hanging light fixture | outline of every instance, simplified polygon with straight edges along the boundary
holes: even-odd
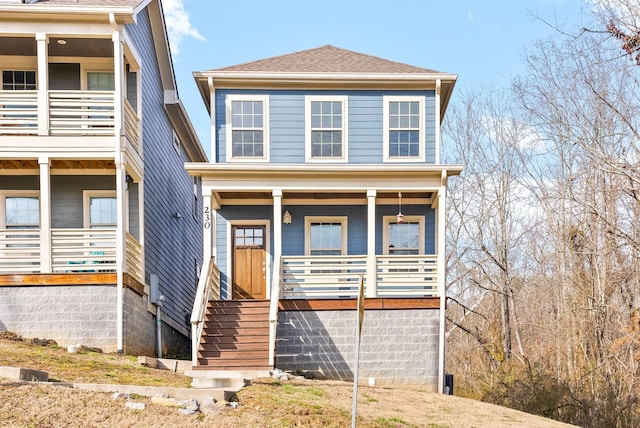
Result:
[[[402,212],[402,193],[400,192],[398,193],[399,203],[399,209],[398,213],[396,217],[396,223],[399,224],[403,224],[404,222],[404,216]]]

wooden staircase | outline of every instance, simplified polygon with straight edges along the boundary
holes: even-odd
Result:
[[[272,368],[269,364],[269,300],[263,300],[209,300],[207,307],[206,316],[198,352],[198,365],[193,369],[198,370],[268,370]]]

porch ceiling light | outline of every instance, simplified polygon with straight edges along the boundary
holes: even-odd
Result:
[[[62,45],[66,45],[67,43],[67,41],[63,39],[58,39],[57,42],[57,44]]]
[[[402,208],[402,193],[400,192],[398,193],[399,203],[399,211],[396,217],[396,223],[399,224],[403,224],[404,222],[404,216],[402,213],[401,206]]]
[[[291,224],[292,220],[292,217],[288,210],[286,210],[283,215],[283,223],[286,224]]]

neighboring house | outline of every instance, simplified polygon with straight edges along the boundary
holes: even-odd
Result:
[[[440,128],[457,76],[394,62],[329,46],[223,68],[193,73],[211,116],[212,143],[211,162],[186,164],[191,175],[202,179],[204,207],[204,243],[205,265],[192,317],[194,370],[264,370],[274,366],[281,369],[310,371],[319,376],[346,379],[354,377],[356,310],[359,283],[363,281],[366,295],[359,377],[376,378],[378,382],[423,383],[441,391],[444,377],[445,197],[448,176],[459,174],[463,166],[440,164]]]
[[[165,296],[161,313],[164,353],[190,355],[190,316],[202,259],[202,200],[199,180],[187,175],[183,162],[203,162],[207,159],[178,96],[160,0],[78,0],[16,1],[0,0],[0,328],[31,337],[54,339],[61,345],[81,344],[121,353],[154,355],[156,351],[156,308],[150,295],[158,283],[158,295]]]

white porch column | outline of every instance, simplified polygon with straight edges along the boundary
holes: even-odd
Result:
[[[212,235],[214,220],[214,216],[212,204],[212,193],[210,188],[202,186],[203,208],[203,263],[207,264],[214,253],[213,252],[213,233]]]
[[[138,183],[138,237],[138,241],[142,249],[141,260],[141,271],[144,280],[145,270],[145,243],[144,210],[145,205],[144,202],[144,175]]]
[[[215,88],[212,77],[208,77],[208,84],[210,92],[210,116],[211,138],[211,144],[210,163],[217,163],[216,155],[217,151],[218,141],[216,130],[216,99]]]
[[[375,248],[376,236],[376,225],[375,221],[376,217],[376,190],[367,190],[367,199],[368,203],[367,208],[367,267],[366,290],[365,297],[377,297],[377,277],[376,254]]]
[[[49,121],[48,82],[48,38],[46,33],[36,33],[37,55],[37,66],[38,108],[38,135],[49,135]]]
[[[123,38],[120,29],[116,24],[113,14],[110,14],[110,19],[113,30],[112,39],[113,43],[114,75],[115,90],[114,91],[114,127],[115,135],[118,140],[115,147],[119,152],[121,144],[120,141],[120,136],[125,135],[124,130],[123,107],[124,103],[123,88],[125,87]]]
[[[276,189],[272,191],[273,199],[273,241],[274,255],[273,253],[274,260],[280,258],[282,255],[282,199],[283,193],[281,189]]]
[[[116,300],[117,324],[116,328],[117,336],[117,352],[122,354],[124,343],[124,272],[126,268],[125,250],[126,228],[126,216],[125,209],[126,205],[125,198],[127,197],[126,188],[126,172],[125,165],[121,158],[123,156],[118,156],[116,163],[116,216],[117,220],[116,235],[116,271],[117,289]]]
[[[43,156],[38,159],[40,171],[40,261],[40,273],[52,273],[51,226],[51,193],[49,157]]]
[[[446,171],[443,171],[442,184],[437,193],[436,220],[436,243],[437,263],[438,295],[440,299],[439,330],[439,357],[438,380],[438,392],[443,394],[444,386],[445,362],[445,319],[446,297],[446,283],[445,246],[446,216]]]

